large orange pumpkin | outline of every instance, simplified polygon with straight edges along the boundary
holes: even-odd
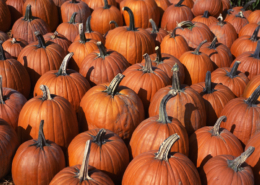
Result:
[[[5,0],[0,0],[0,18],[1,16],[0,23],[0,31],[7,32],[9,29],[11,25],[11,15],[8,7]]]
[[[244,16],[241,10],[237,15],[228,15],[225,20],[225,21],[230,23],[235,29],[237,33],[238,35],[239,33],[242,28],[243,27],[249,23],[247,19]]]
[[[104,7],[104,0],[81,0],[84,2],[93,10],[94,10],[99,7]],[[118,6],[117,5],[116,0],[106,0],[108,1],[108,5]]]
[[[245,35],[250,36],[252,36],[257,27],[260,25],[260,22],[256,23],[250,23],[245,26],[241,29],[239,33],[239,37],[241,37]],[[260,36],[260,32],[258,32],[257,37],[259,38]]]
[[[215,23],[218,22],[217,18],[216,18],[212,16],[210,16],[208,11],[205,11],[203,15],[196,16],[192,21],[195,22],[199,22],[203,23],[209,27],[210,27],[210,25]]]
[[[206,11],[208,11],[210,14],[211,15],[215,17],[219,16],[219,15],[222,11],[222,1],[220,0],[196,0],[194,3],[193,9],[193,13],[195,16],[202,15]]]
[[[248,19],[249,23],[253,23],[257,24],[260,20],[260,10],[255,10],[249,15]]]
[[[257,75],[253,77],[249,82],[245,88],[243,93],[243,97],[245,98],[249,98],[250,96],[260,84],[260,75]],[[260,97],[259,96],[258,101],[260,101]]]

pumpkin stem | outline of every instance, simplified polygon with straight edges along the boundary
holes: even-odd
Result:
[[[114,97],[116,90],[119,85],[119,84],[124,77],[124,75],[120,73],[118,73],[113,79],[107,88],[104,92],[108,93],[107,94],[112,96],[113,97]]]
[[[49,36],[52,38],[50,39],[56,39],[54,38],[58,37],[58,32],[56,30],[53,35]]]
[[[152,32],[150,33],[158,33],[158,29],[156,25],[156,24],[153,19],[149,19],[150,24],[151,22],[152,28]]]
[[[93,179],[89,176],[88,172],[89,162],[90,151],[91,145],[91,140],[88,140],[86,143],[83,159],[83,160],[80,170],[78,174],[78,179],[79,177],[80,182],[82,182],[86,180],[90,180]]]
[[[156,55],[157,55],[155,61],[157,64],[158,66],[160,63],[164,63],[163,62],[161,54],[161,51],[159,46],[157,46],[155,47]]]
[[[243,169],[241,167],[242,165],[250,155],[254,152],[255,148],[251,146],[249,148],[238,157],[233,160],[227,160],[228,166],[228,167],[232,168],[235,172],[237,172]]]
[[[3,42],[4,41],[0,40],[0,60],[6,60],[6,59],[3,47],[2,46]]]
[[[180,139],[180,137],[177,133],[175,134],[174,134],[168,137],[160,146],[159,150],[155,155],[155,159],[161,160],[168,161],[168,157],[169,157],[170,150],[173,144]]]
[[[252,41],[256,42],[258,39],[258,34],[260,27],[260,25],[258,25],[256,29],[254,31],[250,39]]]
[[[260,40],[258,40],[256,49],[255,50],[255,51],[251,56],[257,59],[260,59],[260,55],[259,57],[260,51]]]
[[[226,116],[222,116],[219,118],[218,119],[215,124],[212,130],[211,131],[213,136],[219,136],[220,134],[220,124],[226,120]]]
[[[258,100],[257,99],[259,98],[260,94],[260,84],[255,90],[246,101],[246,103],[250,105],[251,106],[257,103]]]
[[[113,20],[108,23],[110,24],[114,24],[117,29],[118,25],[116,21]]]
[[[243,11],[247,11],[245,10],[251,5],[257,1],[253,0],[248,2],[243,6],[243,8],[239,10]]]
[[[73,55],[75,53],[72,52],[68,54],[64,57],[64,58],[62,63],[57,74],[57,76],[63,75],[67,75],[66,71],[67,67],[67,65],[69,61]]]
[[[215,36],[210,46],[209,45],[209,49],[216,49],[217,36],[216,38]]]
[[[26,8],[25,15],[23,19],[23,20],[28,21],[29,21],[29,22],[33,20],[33,18],[31,10],[31,5],[27,5]]]
[[[123,11],[127,11],[129,15],[130,19],[130,22],[128,30],[131,31],[135,31],[135,29],[134,16],[132,10],[128,7],[123,7],[122,9]]]
[[[86,33],[91,33],[92,31],[90,23],[91,17],[90,15],[87,19],[86,24]]]
[[[37,47],[40,48],[46,48],[46,44],[44,39],[42,35],[39,31],[37,31],[33,33],[36,35],[36,36],[38,40],[38,44]]]
[[[0,104],[5,104],[4,99],[2,85],[2,75],[0,75]]]
[[[201,53],[199,51],[203,44],[207,42],[207,40],[205,40],[201,42],[194,52],[192,52],[193,54],[198,55]]]
[[[40,85],[40,89],[42,90],[43,94],[42,99],[43,101],[48,100],[52,100],[49,88],[45,85]]]
[[[236,76],[238,67],[241,62],[240,61],[236,61],[231,70],[228,74],[227,72],[227,76],[231,77],[229,78],[234,78]]]
[[[177,63],[176,62],[172,69],[173,73],[172,82],[172,88],[175,92],[179,92],[181,90],[180,87],[179,71],[179,67]]]
[[[103,0],[104,2],[104,7],[102,8],[106,9],[109,9],[108,1],[107,0]]]
[[[77,12],[74,12],[71,17],[69,23],[70,24],[75,24],[75,18],[77,14]]]
[[[175,7],[179,7],[183,5],[181,4],[185,1],[184,0],[180,0],[175,6]]]
[[[222,25],[224,25],[224,21],[222,20],[224,20],[222,15],[221,13],[217,19],[219,20],[218,25],[224,26]]]
[[[17,42],[15,38],[12,38],[12,42],[11,40],[12,44],[13,44]]]
[[[227,11],[227,15],[228,13],[230,16],[231,12],[235,12],[234,11],[233,9],[228,9]]]
[[[34,142],[36,143],[33,144],[29,146],[35,146],[41,148],[43,151],[43,147],[46,146],[50,146],[50,145],[46,139],[45,138],[43,130],[44,122],[44,120],[41,120],[39,128],[38,136],[38,140]]]
[[[205,11],[202,17],[207,18],[209,18],[209,12],[207,11]]]
[[[101,41],[99,41],[96,43],[100,52],[100,57],[102,57],[104,59],[107,55],[106,49],[104,45],[103,45]]]
[[[156,121],[158,122],[166,124],[172,122],[169,119],[168,114],[167,116],[166,106],[167,102],[174,96],[172,95],[176,95],[176,92],[173,93],[175,94],[169,93],[163,97],[163,98],[160,103],[159,110],[159,119]]]
[[[95,137],[94,135],[93,142],[94,142],[100,146],[102,146],[103,142],[104,144],[105,139],[104,138],[106,134],[106,131],[103,127],[102,130],[101,128]]]
[[[77,1],[75,0],[70,1],[74,4],[75,3],[77,3]]]
[[[82,23],[80,24],[79,25],[79,31],[80,39],[80,43],[84,43],[82,44],[86,43],[87,40],[86,39],[85,34],[83,28],[83,23]]]
[[[211,76],[211,72],[209,71],[208,70],[206,74],[205,85],[205,91],[208,95],[209,94],[213,92],[212,87]]]
[[[242,11],[240,11],[236,16],[236,17],[245,18]]]
[[[143,70],[144,73],[153,73],[152,64],[152,62],[150,57],[146,52],[143,56],[145,59],[145,65],[142,70]]]
[[[184,21],[179,23],[178,22],[177,27],[184,27],[188,29],[192,30],[192,28],[196,25],[190,21]]]
[[[171,34],[170,36],[171,38],[175,38],[176,36],[176,30],[178,29],[182,29],[183,31],[183,28],[181,27],[178,27],[174,28],[174,29]]]

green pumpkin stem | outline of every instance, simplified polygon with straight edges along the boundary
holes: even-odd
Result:
[[[46,48],[46,44],[44,39],[42,35],[39,31],[37,31],[33,33],[36,35],[36,36],[38,40],[38,44],[37,47],[40,48]]]
[[[255,51],[251,56],[257,59],[260,59],[260,40],[257,41],[257,46],[255,50]]]
[[[174,29],[170,35],[171,38],[175,38],[176,36],[176,30],[179,29],[183,30],[183,28],[181,27],[178,27],[174,28]]]
[[[226,120],[226,116],[222,116],[219,118],[218,119],[215,124],[211,131],[213,136],[219,136],[220,134],[220,124]]]
[[[77,14],[77,12],[74,12],[71,17],[69,23],[70,24],[75,24],[75,18]]]
[[[161,160],[168,161],[170,150],[173,144],[180,139],[180,137],[177,133],[175,134],[174,134],[168,137],[160,146],[159,150],[155,155],[155,159]]]
[[[258,25],[256,29],[254,31],[250,39],[252,41],[256,42],[258,39],[258,34],[260,27],[260,25]]]
[[[162,63],[163,63],[162,55],[161,54],[161,50],[159,46],[156,46],[155,49],[156,53],[156,57],[155,61],[157,64],[158,65]]]
[[[193,54],[198,55],[201,53],[199,51],[203,44],[207,42],[207,40],[205,40],[201,42],[194,52],[192,52]]]
[[[80,183],[86,180],[90,180],[92,179],[89,175],[88,173],[89,163],[90,150],[91,146],[91,142],[89,139],[86,143],[83,159],[82,164],[80,170],[78,174],[78,178],[80,181]]]
[[[183,2],[184,2],[184,0],[180,0],[175,6],[176,7],[181,7]]]
[[[215,36],[209,47],[209,49],[216,49],[217,36],[216,38]]]
[[[172,93],[168,93],[168,94],[164,96],[160,103],[159,110],[159,119],[156,121],[158,122],[166,124],[171,122],[171,121],[168,116],[167,114],[166,107],[167,102],[173,97],[173,94]],[[176,91],[175,94],[176,96]]]
[[[249,148],[238,157],[233,160],[229,160],[227,161],[228,165],[228,167],[233,169],[236,172],[240,171],[241,170],[242,170],[241,166],[254,151],[255,149],[254,147],[250,146]]]
[[[146,73],[153,73],[152,64],[152,62],[150,57],[146,52],[143,56],[145,60],[145,66],[143,68],[143,72]]]
[[[123,7],[122,9],[123,11],[127,11],[129,15],[130,19],[130,22],[128,30],[131,31],[135,31],[135,29],[134,16],[132,10],[128,7]]]
[[[84,43],[82,44],[86,43],[87,39],[86,40],[85,34],[83,28],[83,23],[82,23],[80,24],[79,25],[79,31],[80,39],[80,43]]]
[[[91,33],[92,31],[90,23],[91,17],[90,15],[87,19],[86,24],[86,33]]]
[[[5,104],[4,99],[2,85],[2,75],[0,75],[0,104]]]
[[[0,60],[6,60],[5,54],[4,50],[2,46],[3,42],[4,41],[0,40]]]
[[[257,103],[258,99],[260,95],[260,84],[246,101],[248,105],[249,104],[251,106]]]
[[[256,0],[252,0],[248,2],[243,6],[243,8],[239,10],[243,11],[247,11],[245,10],[251,5],[256,2]]]
[[[150,33],[158,33],[158,29],[156,24],[153,19],[149,19],[150,24],[151,22],[152,28],[152,32]]]
[[[107,54],[105,46],[103,45],[101,41],[99,41],[96,43],[100,52],[100,57],[102,57],[104,59],[105,58]]]
[[[25,15],[23,19],[23,20],[28,21],[29,21],[29,22],[33,20],[33,18],[31,10],[31,5],[27,5],[26,8]]]
[[[40,85],[40,89],[42,90],[43,94],[42,99],[43,101],[48,100],[52,100],[52,99],[49,88],[45,85]]]
[[[104,138],[106,134],[106,131],[103,127],[102,130],[101,128],[95,137],[94,135],[93,142],[95,142],[97,145],[102,146],[103,143],[105,139]]]
[[[172,84],[172,89],[176,92],[180,92],[181,90],[180,85],[181,85],[179,77],[179,67],[177,63],[173,66],[172,71],[173,71]]]
[[[211,76],[211,72],[209,71],[208,70],[206,74],[205,85],[205,92],[208,94],[212,93],[212,87]]]
[[[239,65],[241,62],[240,61],[236,61],[233,66],[230,72],[226,74],[231,78],[234,78],[237,74],[237,70]]]
[[[113,98],[116,92],[116,90],[119,85],[121,81],[124,77],[124,75],[120,73],[118,73],[113,79],[107,88],[104,92],[108,93],[107,94],[112,96]]]
[[[116,21],[113,20],[108,23],[110,24],[114,24],[117,29],[118,25]]]
[[[207,18],[209,18],[209,12],[207,11],[205,11],[202,17]]]
[[[72,57],[74,53],[72,52],[68,54],[64,57],[64,58],[62,63],[57,74],[58,76],[63,75],[67,75],[67,71],[66,73],[68,63],[71,58]]]
[[[104,1],[104,5],[103,9],[109,9],[108,1],[106,0],[102,0]]]

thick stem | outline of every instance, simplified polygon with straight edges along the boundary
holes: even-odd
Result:
[[[23,19],[23,20],[28,21],[29,21],[29,22],[33,20],[33,18],[31,10],[31,5],[27,5],[24,18]]]
[[[6,60],[5,54],[4,50],[2,46],[3,42],[4,41],[0,40],[0,60]]]
[[[91,33],[92,31],[90,23],[91,17],[90,15],[87,19],[86,24],[86,33]]]
[[[241,11],[235,16],[237,17],[244,18],[243,12]]]
[[[150,24],[151,22],[152,28],[152,32],[150,33],[158,33],[158,29],[155,22],[154,23],[153,19],[149,19]]]
[[[134,16],[132,10],[128,7],[123,7],[122,9],[123,11],[127,11],[129,15],[130,19],[130,22],[128,30],[133,31],[135,31],[135,29]]]
[[[166,124],[172,122],[169,119],[168,114],[167,116],[166,106],[167,102],[174,96],[176,96],[176,92],[175,94],[169,93],[168,94],[164,96],[160,103],[159,110],[159,119],[156,121],[158,122]]]
[[[159,46],[157,46],[155,47],[156,55],[157,55],[155,61],[157,64],[157,65],[161,63],[163,63],[162,56],[161,55],[161,51]]]
[[[48,100],[52,100],[49,88],[45,85],[40,85],[40,89],[42,90],[43,94],[42,99],[43,101]]]
[[[256,42],[258,39],[258,34],[260,27],[260,25],[258,25],[256,29],[254,31],[250,39],[251,41]]]
[[[124,77],[124,75],[120,73],[118,73],[113,79],[107,88],[104,92],[108,93],[107,94],[112,96],[113,97],[115,95],[117,87],[118,87],[121,81]]]
[[[205,40],[201,42],[194,52],[192,52],[193,54],[198,55],[201,53],[199,51],[203,44],[207,42],[207,40]]]
[[[12,42],[11,40],[12,44],[13,44],[17,42],[15,38],[12,38]]]
[[[231,78],[234,78],[236,76],[238,67],[241,62],[240,61],[236,61],[232,68],[230,72],[226,74]]]
[[[184,27],[189,29],[192,30],[192,28],[196,25],[190,21],[184,21],[179,23],[178,22],[177,27]]]
[[[86,180],[89,180],[93,179],[89,176],[88,172],[89,162],[90,150],[91,146],[91,142],[89,139],[86,143],[83,159],[83,160],[78,176],[78,180],[79,178],[80,182],[82,182]]]
[[[69,23],[70,24],[75,24],[75,18],[77,14],[77,12],[74,12],[71,17]]]
[[[218,119],[215,124],[212,130],[211,131],[213,136],[219,136],[220,134],[220,125],[221,123],[226,121],[226,116],[222,116],[219,118]]]
[[[105,46],[103,45],[101,41],[99,41],[96,43],[100,52],[100,57],[102,57],[104,59],[105,58],[107,54]]]
[[[183,5],[181,4],[185,1],[184,0],[180,0],[175,6],[175,7],[179,7]]]
[[[219,25],[223,26],[224,24],[224,20],[222,15],[221,13],[217,19],[219,20],[218,25]]]
[[[172,32],[170,36],[171,38],[175,38],[176,36],[176,30],[178,29],[182,29],[183,31],[183,28],[181,27],[176,27]]]
[[[83,28],[83,23],[79,24],[79,31],[80,39],[80,43],[84,43],[82,44],[86,43],[86,39],[85,34]]]
[[[251,146],[249,148],[238,157],[233,160],[229,160],[227,161],[228,165],[228,167],[232,168],[235,172],[237,172],[241,170],[241,167],[242,165],[253,152],[254,152],[255,148]]]
[[[56,30],[52,36],[51,34],[51,39],[55,39],[58,35],[58,32]]]
[[[102,145],[105,139],[104,138],[106,134],[106,131],[103,127],[102,130],[101,128],[95,137],[94,135],[93,142],[94,142],[100,146]]]
[[[113,20],[108,23],[110,24],[114,24],[117,29],[118,25],[116,21]]]
[[[209,18],[209,12],[207,11],[205,11],[202,17],[207,18]]]
[[[247,2],[243,7],[241,10],[242,11],[246,11],[247,8],[251,5],[257,1],[255,0],[254,0]]]
[[[66,71],[67,67],[67,65],[69,61],[73,55],[75,53],[72,52],[68,54],[64,57],[64,58],[62,63],[57,74],[58,76],[63,75],[67,75]]]
[[[172,146],[175,142],[179,140],[180,136],[176,133],[177,134],[174,134],[168,137],[160,146],[159,150],[155,155],[155,159],[161,160],[168,161],[169,155],[170,150]]]
[[[143,56],[145,59],[145,66],[143,68],[143,72],[148,73],[153,73],[152,64],[152,62],[150,57],[146,52]]]
[[[258,40],[256,49],[255,50],[255,51],[251,56],[257,59],[260,59],[260,55],[259,57],[260,53],[260,40]]]
[[[260,95],[260,84],[255,90],[246,101],[248,105],[249,104],[251,106],[257,103],[258,99]]]
[[[39,31],[37,31],[33,33],[36,35],[36,36],[38,40],[38,44],[37,47],[40,48],[46,48],[46,44],[44,39],[42,35]]]
[[[106,0],[102,0],[104,1],[104,5],[103,9],[109,9],[108,1]]]
[[[213,93],[212,92],[212,87],[211,76],[211,72],[209,71],[208,70],[206,74],[205,85],[205,89],[207,94]]]
[[[172,88],[175,92],[179,92],[181,90],[180,87],[179,71],[179,67],[177,63],[173,66],[172,71],[173,71],[172,84]]]
[[[2,85],[2,75],[0,75],[0,104],[5,104],[4,99]]]
[[[46,140],[44,135],[43,128],[44,124],[44,120],[41,120],[39,129],[38,138],[38,142],[37,140],[38,148],[39,146],[42,150],[44,146],[48,146],[49,145]]]
[[[216,49],[217,36],[216,38],[215,36],[210,46],[209,45],[209,49]]]
[[[77,1],[75,0],[70,1],[74,4],[75,3],[77,3]]]

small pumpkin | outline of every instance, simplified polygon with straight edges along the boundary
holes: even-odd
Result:
[[[244,16],[241,10],[238,14],[234,15],[230,15],[226,17],[225,21],[230,23],[235,29],[237,33],[238,35],[240,31],[245,25],[247,25],[249,23],[247,19]]]
[[[193,10],[193,14],[196,16],[203,15],[204,12],[207,11],[211,14],[209,15],[211,15],[215,17],[219,16],[219,15],[222,11],[223,7],[222,4],[222,0],[216,0],[212,1],[212,0],[211,1],[207,0],[196,0],[194,3]]]
[[[248,19],[249,23],[253,23],[257,24],[260,20],[260,10],[254,10],[248,17]]]
[[[0,18],[1,16],[0,23],[0,31],[7,32],[9,29],[11,25],[11,15],[8,7],[5,0],[0,0]]]
[[[244,6],[240,6],[234,7],[231,9],[234,10],[230,13],[233,15],[234,15],[238,14],[241,10],[243,14],[247,19],[249,17],[252,12],[252,10],[247,10],[249,6],[251,6],[254,2],[255,4],[256,0],[251,0],[244,4]]]
[[[156,24],[155,23],[151,18],[149,21],[152,24],[152,28],[148,28],[146,29],[152,36],[155,42],[156,47],[157,46],[161,46],[160,45],[163,39],[167,34],[168,36],[168,32],[165,30],[161,28],[157,28]]]
[[[11,16],[11,20],[12,24],[17,20],[23,16],[23,8],[24,0],[7,0],[6,3],[7,7],[8,6]]]
[[[211,24],[218,22],[217,18],[212,16],[210,16],[208,11],[205,11],[203,15],[196,16],[192,21],[195,22],[199,22],[203,23],[209,27],[210,27]]]
[[[250,96],[256,89],[260,84],[260,75],[257,75],[253,77],[249,82],[245,88],[245,89],[242,96],[245,98],[249,98]],[[258,101],[260,101],[260,97],[259,96]]]
[[[25,40],[21,39],[11,38],[7,40],[3,43],[3,45],[2,46],[4,50],[10,54],[12,58],[17,59],[18,56],[21,51],[24,47],[28,45],[28,44]]]
[[[241,37],[245,35],[250,36],[252,36],[257,27],[260,25],[260,22],[256,23],[250,23],[245,26],[241,29],[239,33],[239,37]],[[258,32],[257,37],[259,38],[260,36],[260,32]]]

